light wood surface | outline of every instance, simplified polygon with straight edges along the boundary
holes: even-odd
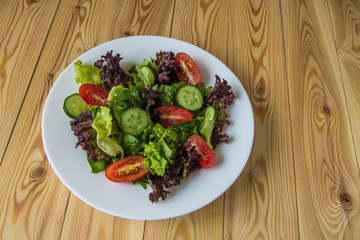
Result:
[[[159,1],[139,0],[85,1],[65,0],[43,1],[0,0],[0,239],[258,239],[360,239],[360,0],[256,0],[252,1],[222,0],[167,0]],[[112,216],[96,210],[80,200],[63,185],[51,168],[44,150],[41,135],[41,115],[47,95],[60,73],[75,59],[84,52],[106,41],[132,35],[159,35],[184,40],[208,51],[225,63],[237,76],[248,93],[254,111],[255,137],[252,152],[245,169],[236,181],[221,197],[198,211],[172,219],[152,221],[129,220]]]

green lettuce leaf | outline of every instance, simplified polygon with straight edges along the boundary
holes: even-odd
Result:
[[[83,65],[81,61],[79,60],[78,60],[74,63],[75,71],[75,80],[77,84],[82,84],[87,83],[94,84],[98,86],[103,86],[103,80],[102,82],[99,72],[100,74],[100,69],[94,66],[90,65]]]
[[[91,161],[91,158],[89,157],[87,157],[88,162],[91,168],[91,172],[95,174],[99,173],[105,170],[110,164],[115,162],[121,158],[112,157],[109,161],[104,159],[95,161]]]
[[[167,168],[168,163],[167,159],[163,156],[161,146],[161,144],[155,144],[155,142],[151,141],[149,143],[145,144],[143,144],[144,150],[144,155],[145,159],[144,160],[144,164],[145,168],[149,170],[151,173],[156,175],[163,176],[165,172],[166,166]]]
[[[127,156],[139,154],[142,149],[142,141],[141,141],[136,137],[130,134],[124,134],[122,138],[121,145],[123,147],[124,151]]]
[[[108,107],[100,106],[100,111],[98,111],[93,121],[92,126],[97,132],[97,144],[101,150],[108,154],[112,156],[116,156],[120,153],[122,157],[123,155],[123,150],[121,146],[119,144],[117,138],[113,137],[110,137],[111,134],[113,129],[113,118]]]
[[[106,169],[109,164],[108,161],[104,160],[90,161],[90,159],[88,156],[88,162],[91,168],[91,172],[95,174],[96,174]]]
[[[109,102],[117,98],[118,95],[125,87],[121,85],[116,85],[118,86],[115,86],[110,90],[109,95],[107,101],[109,101]]]
[[[134,80],[134,82],[137,88],[142,90],[146,89],[148,85],[153,84],[154,84],[157,79],[157,75],[159,71],[158,67],[156,65],[153,60],[152,58],[151,61],[144,59],[142,63],[139,65],[134,65],[129,69],[129,73],[131,74]],[[145,68],[141,68],[145,66],[147,67]]]
[[[102,106],[100,106],[100,110],[96,115],[93,121],[92,126],[97,131],[97,135],[100,137],[106,137],[110,136],[112,127],[112,116],[109,108]]]
[[[169,85],[163,84],[158,87],[156,91],[160,93],[161,93],[161,105],[175,105],[176,103],[176,94],[179,88],[185,85],[185,83],[183,82],[178,82],[171,85]]]
[[[215,116],[216,112],[215,108],[209,105],[205,109],[204,116],[201,118],[203,119],[200,124],[198,130],[205,139],[204,139],[208,145],[212,148],[211,141],[210,143],[212,133],[214,128],[215,120]]]
[[[119,154],[119,158],[123,158],[124,154],[123,152],[123,148],[119,145],[117,138],[113,137],[97,137],[97,144],[101,150],[110,155],[111,156],[118,156]]]

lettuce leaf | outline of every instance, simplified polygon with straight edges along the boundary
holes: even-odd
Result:
[[[142,149],[142,141],[140,140],[136,137],[132,135],[128,134],[124,134],[122,137],[121,146],[123,147],[125,155],[127,155],[127,156],[139,154]]]
[[[144,161],[144,165],[147,170],[153,175],[157,175],[161,176],[164,175],[166,167],[167,167],[168,163],[167,159],[163,156],[161,144],[156,144],[155,142],[151,141],[149,143],[143,144],[144,150],[144,157],[145,157]]]
[[[175,157],[174,164],[169,167],[162,176],[149,174],[149,171],[147,174],[148,181],[153,190],[149,195],[149,200],[154,203],[160,199],[165,200],[170,192],[167,190],[170,188],[180,184],[182,179],[187,178],[191,172],[195,171],[201,168],[199,162],[196,160],[202,156],[198,155],[194,147],[190,149],[184,146],[178,146]]]
[[[91,172],[95,174],[99,173],[107,168],[108,165],[109,167],[109,165],[108,161],[105,160],[91,161],[89,157],[88,158],[88,162],[91,168]]]
[[[118,54],[113,55],[113,51],[108,51],[105,55],[101,56],[101,60],[100,58],[97,62],[95,62],[94,66],[98,68],[100,72],[99,72],[101,80],[103,81],[103,86],[106,90],[110,91],[113,87],[119,85],[123,85],[124,87],[128,87],[128,83],[129,84],[133,82],[133,78],[122,69],[120,65],[120,61],[122,60],[122,57]]]
[[[145,168],[149,169],[152,173],[161,176],[165,173],[165,169],[170,165],[174,164],[174,158],[178,144],[179,138],[181,135],[180,133],[175,131],[170,128],[165,128],[158,123],[152,128],[152,134],[154,137],[154,141],[149,142],[143,144],[144,150],[145,164]]]
[[[111,102],[113,100],[117,98],[117,97],[120,93],[125,87],[124,87],[121,85],[116,85],[118,86],[114,86],[109,93],[107,101]]]
[[[212,148],[211,142],[211,138],[214,127],[215,121],[216,112],[215,108],[211,106],[207,106],[205,109],[205,111],[203,117],[202,116],[203,119],[200,124],[198,130],[200,132],[204,139],[207,144]]]
[[[123,150],[121,146],[119,145],[118,140],[114,137],[110,137],[113,127],[113,118],[108,107],[100,106],[100,110],[96,115],[93,121],[92,126],[97,132],[97,144],[100,149],[106,153],[111,156],[117,156],[120,152],[121,158],[123,155]]]
[[[215,147],[222,142],[228,143],[229,139],[228,135],[224,131],[225,127],[231,123],[228,118],[229,116],[226,110],[227,107],[233,104],[235,97],[230,86],[225,79],[221,80],[219,76],[215,74],[216,82],[212,91],[208,95],[205,99],[206,104],[214,107],[216,111],[216,115],[215,124],[212,132],[211,139],[211,144],[215,150]]]
[[[100,106],[100,110],[96,115],[93,121],[92,126],[97,131],[97,135],[100,137],[106,137],[110,136],[112,127],[112,116],[110,113],[110,109],[106,107],[102,106]]]
[[[154,62],[158,68],[159,69],[158,76],[158,83],[162,85],[163,84],[170,85],[174,83],[179,81],[176,74],[177,73],[181,71],[181,69],[180,65],[175,63],[175,54],[170,51],[168,52],[162,51],[156,53],[156,58]]]
[[[96,143],[96,130],[92,127],[93,119],[92,115],[89,111],[85,111],[79,115],[76,119],[70,122],[71,128],[78,140],[75,147],[81,146],[83,150],[85,150],[88,156],[89,162],[105,160],[108,161],[110,160],[111,156],[110,156],[100,149]]]
[[[78,60],[74,63],[75,71],[75,82],[78,84],[82,84],[87,83],[94,84],[98,86],[103,86],[103,83],[100,77],[100,69],[91,65],[83,65],[81,61],[79,60]]]
[[[164,84],[159,86],[157,90],[157,92],[161,94],[161,105],[176,105],[176,94],[179,88],[180,88],[186,84],[183,82],[178,82],[171,85],[166,85]]]
[[[119,144],[117,138],[113,137],[99,137],[98,135],[97,140],[97,144],[101,150],[102,150],[111,156],[119,156],[119,158],[123,158],[124,154],[123,149]]]
[[[128,70],[132,77],[133,77],[135,86],[139,89],[145,90],[149,85],[154,85],[156,80],[157,82],[157,74],[159,70],[155,63],[153,59],[151,59],[151,61],[144,59],[142,63],[139,65],[134,65]],[[148,67],[142,69],[143,66]],[[152,71],[146,71],[150,69]],[[143,70],[146,69],[145,71]]]

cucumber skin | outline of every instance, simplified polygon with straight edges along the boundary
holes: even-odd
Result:
[[[72,112],[69,108],[68,110],[67,104],[69,100],[70,102],[72,97],[73,98],[77,96],[78,96],[79,100],[80,99],[80,97],[83,102],[84,111],[86,110],[86,106],[88,106],[88,104],[83,100],[82,100],[81,96],[77,93],[73,93],[75,94],[72,94],[65,98],[63,105],[63,109],[65,114],[70,118],[72,119],[76,119],[78,115],[76,117],[75,114],[70,113]],[[77,113],[79,114],[82,112]],[[80,103],[82,103],[81,100]]]

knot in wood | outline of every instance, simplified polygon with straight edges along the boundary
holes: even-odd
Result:
[[[39,2],[39,0],[28,0],[27,2],[29,5],[32,4]]]
[[[39,180],[43,179],[46,173],[46,170],[41,166],[37,167],[35,167],[31,172],[31,177],[35,179],[35,180]]]
[[[125,31],[124,34],[126,36],[131,36],[132,35],[130,31]]]
[[[54,78],[54,74],[52,73],[50,73],[48,77],[50,79],[48,80],[53,80]]]
[[[331,113],[331,112],[328,106],[324,105],[323,107],[323,111],[325,115],[330,115]]]
[[[256,92],[259,94],[264,94],[265,92],[265,90],[263,86],[259,86],[256,88]]]
[[[81,9],[81,8],[78,4],[76,7],[75,5],[74,11],[75,13],[79,13]]]
[[[360,24],[356,24],[355,28],[356,34],[360,34]]]
[[[350,195],[346,193],[343,192],[339,194],[339,198],[342,205],[343,205],[344,209],[348,211],[349,210],[351,210],[352,204],[352,200]]]

